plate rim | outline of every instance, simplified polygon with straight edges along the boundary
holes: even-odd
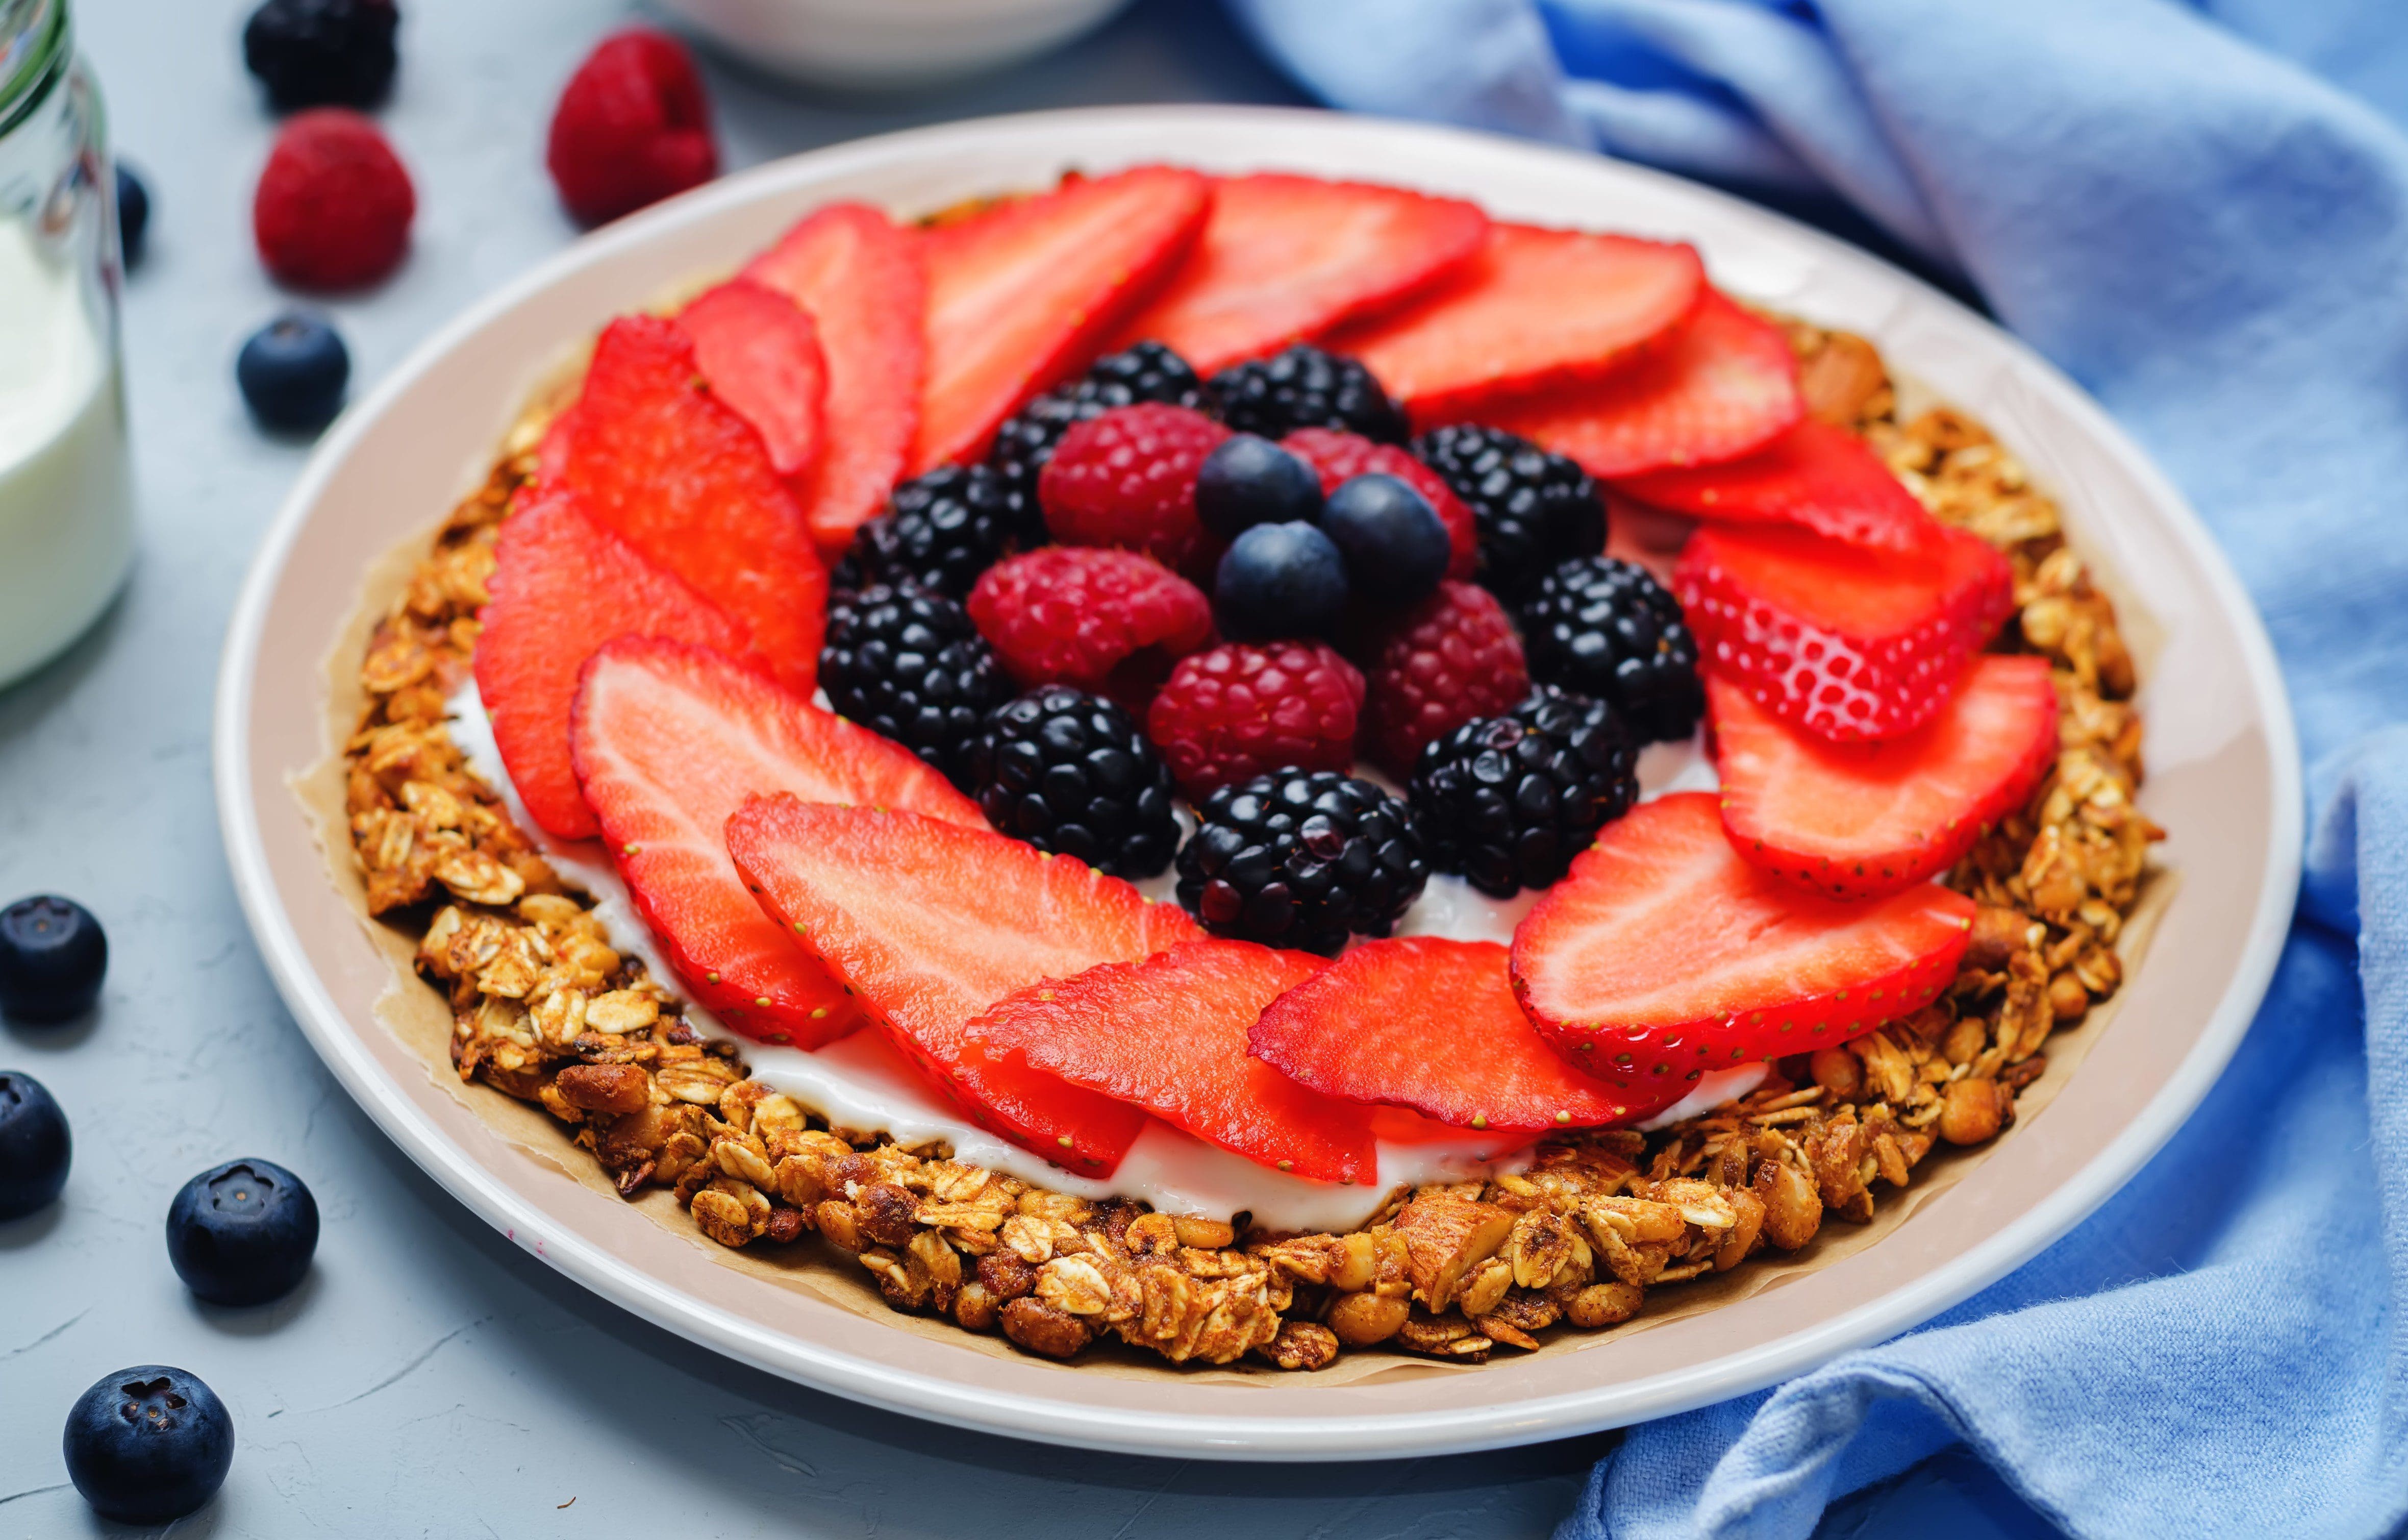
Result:
[[[1156,105],[1060,109],[956,121],[820,147],[734,174],[583,237],[466,306],[416,346],[322,437],[255,548],[225,635],[212,714],[212,766],[220,829],[239,904],[280,996],[320,1058],[384,1133],[468,1210],[585,1288],[658,1326],[744,1363],[858,1402],[982,1432],[1124,1453],[1287,1461],[1411,1457],[1522,1445],[1675,1414],[1766,1386],[1915,1326],[1993,1283],[2071,1231],[2133,1176],[2194,1111],[2236,1049],[2270,984],[2294,909],[2304,822],[2300,756],[2290,704],[2262,621],[2222,551],[2184,496],[2088,394],[2011,334],[1894,264],[1746,200],[1656,169],[1582,151],[1442,125],[1298,108]],[[1065,133],[1065,140],[1109,146],[1114,124],[1255,124],[1283,120],[1298,135],[1375,132],[1399,140],[1477,144],[1594,170],[1598,163],[1778,222],[1805,244],[1876,268],[1983,330],[2033,368],[2057,399],[2169,515],[2169,530],[2198,563],[2225,619],[2234,619],[2253,694],[2261,703],[2271,769],[2269,871],[2229,982],[2192,1046],[2149,1103],[2071,1177],[1985,1240],[1853,1309],[1753,1347],[1633,1381],[1550,1397],[1427,1412],[1283,1418],[1140,1411],[979,1388],[828,1349],[687,1295],[578,1236],[558,1231],[413,1107],[386,1076],[317,975],[276,891],[255,803],[248,730],[262,628],[290,555],[325,484],[370,426],[443,356],[498,317],[584,267],[786,182],[914,156],[979,135]]]

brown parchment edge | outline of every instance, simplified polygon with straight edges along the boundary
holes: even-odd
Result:
[[[400,542],[368,569],[352,609],[324,660],[326,755],[287,781],[311,824],[330,881],[394,971],[374,1015],[422,1060],[429,1075],[513,1148],[613,1204],[632,1204],[722,1266],[927,1340],[990,1356],[1074,1372],[1182,1383],[1359,1386],[1480,1372],[1485,1366],[1428,1360],[1384,1348],[1349,1350],[1327,1368],[1302,1377],[1266,1367],[1178,1366],[1116,1342],[1100,1340],[1067,1365],[1034,1358],[996,1335],[970,1332],[943,1318],[894,1312],[857,1263],[811,1236],[781,1247],[726,1248],[702,1235],[667,1189],[652,1187],[624,1200],[599,1166],[571,1144],[567,1130],[538,1106],[459,1078],[450,1060],[451,1014],[440,994],[414,972],[415,941],[369,915],[348,830],[343,747],[366,700],[357,671],[373,626],[397,598],[439,528],[439,518]],[[1794,1255],[1763,1250],[1732,1271],[1650,1289],[1639,1316],[1604,1331],[1552,1327],[1534,1354],[1500,1350],[1494,1363],[1602,1348],[1622,1338],[1754,1297],[1854,1256],[1884,1240],[2044,1114],[2117,1014],[2123,990],[2043,1044],[2048,1068],[2017,1097],[2015,1126],[1981,1147],[1936,1149],[1915,1167],[1914,1182],[1905,1189],[1884,1187],[1873,1219],[1858,1226],[1829,1214],[1814,1239]],[[2179,884],[2175,872],[2153,865],[2114,948],[2129,981]],[[542,394],[557,391],[557,375]]]

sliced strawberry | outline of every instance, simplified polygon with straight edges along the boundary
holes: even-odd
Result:
[[[1669,334],[1694,310],[1704,284],[1703,267],[1693,247],[1627,237],[1499,223],[1491,225],[1480,253],[1440,283],[1391,312],[1342,329],[1327,339],[1329,351],[1357,357],[1418,422],[1457,421],[1471,408],[1506,395],[1608,376],[1638,350]]]
[[[1376,1150],[1368,1108],[1309,1089],[1248,1053],[1248,1033],[1266,1006],[1322,971],[1323,959],[1242,942],[1203,939],[1139,961],[1104,965],[1066,980],[1050,980],[1007,997],[972,1023],[968,1032],[994,1052],[1100,1094],[1140,1106],[1162,1119],[1267,1167],[1323,1182],[1369,1182],[1376,1178]]]
[[[1809,416],[1753,454],[1715,465],[1661,469],[1618,480],[1613,489],[1648,504],[1719,523],[1792,525],[1853,544],[1913,551],[1930,542],[1938,524],[1871,449],[1855,434]]]
[[[1707,683],[1725,828],[1742,856],[1769,871],[1847,900],[1893,892],[1948,870],[1990,823],[2022,806],[2053,758],[2057,745],[2057,703],[2046,661],[2031,655],[1977,657],[1950,698],[1932,719],[1911,733],[1882,741],[1834,743],[1784,722],[1756,705],[1744,688],[1710,673]]]
[[[692,343],[696,363],[711,392],[756,428],[778,473],[793,482],[810,469],[821,450],[826,372],[813,319],[786,297],[764,286],[739,278],[705,292],[679,313],[678,323]]]
[[[1797,423],[1805,412],[1793,355],[1783,333],[1709,289],[1689,320],[1658,348],[1606,379],[1564,390],[1501,402],[1483,410],[1480,419],[1573,458],[1597,477],[1612,480],[1663,468],[1713,463],[1751,453]]]
[[[1612,1124],[1653,1112],[1679,1093],[1670,1087],[1641,1096],[1576,1070],[1532,1027],[1513,995],[1504,945],[1414,936],[1364,943],[1264,1009],[1248,1039],[1254,1056],[1308,1087],[1326,1095],[1405,1106],[1456,1128],[1533,1130]]]
[[[911,473],[981,454],[1001,421],[1029,396],[1082,366],[1127,311],[1182,258],[1205,220],[1211,185],[1194,171],[1149,166],[1094,180],[1073,179],[1049,194],[1012,202],[931,231],[927,237],[926,367]]]
[[[1966,944],[1975,908],[1970,898],[1928,883],[1867,903],[1845,904],[1801,890],[1750,865],[1734,851],[1723,828],[1713,792],[1667,794],[1611,824],[1515,928],[1511,963],[1515,990],[1533,1023],[1560,1051],[1622,1088],[1679,1088],[1698,1072],[1835,1044],[1920,1009],[1949,985]]]
[[[1068,856],[1047,856],[1015,839],[910,813],[810,804],[782,796],[752,800],[726,825],[729,853],[761,905],[862,999],[874,1022],[941,1079],[974,1122],[1082,1174],[1109,1175],[1144,1124],[1140,1110],[995,1056],[966,1034],[965,1023],[1007,995],[1046,978],[1070,977],[1102,962],[1129,961],[1202,935],[1177,906],[1148,902],[1134,887]]]
[[[571,401],[552,418],[538,446],[535,480],[538,482],[557,482],[565,473],[574,427],[575,402]]]
[[[841,553],[857,526],[879,511],[901,473],[918,426],[926,284],[919,237],[865,204],[837,204],[810,214],[745,267],[743,276],[782,294],[813,318],[827,374],[824,447],[814,468],[795,487],[813,536],[824,552]]]
[[[986,827],[976,806],[908,751],[815,705],[719,653],[673,641],[625,637],[603,646],[585,665],[571,717],[570,746],[578,780],[621,876],[689,989],[728,1026],[767,1042],[819,1046],[861,1025],[860,1008],[821,963],[788,939],[755,904],[726,852],[724,824],[752,796],[786,792],[810,800],[902,809],[973,828]]]
[[[1478,529],[1475,516],[1439,474],[1402,447],[1377,442],[1341,429],[1302,428],[1287,434],[1281,445],[1314,468],[1325,494],[1355,476],[1367,473],[1387,474],[1408,482],[1428,501],[1448,531],[1451,550],[1447,578],[1468,579],[1478,562]]]
[[[676,324],[646,316],[617,319],[603,332],[574,413],[561,481],[581,496],[589,511],[654,563],[675,573],[746,625],[755,650],[779,682],[807,693],[813,685],[824,621],[827,575],[802,519],[753,427],[702,382],[694,350]]]
[[[1203,374],[1318,334],[1406,297],[1475,255],[1489,226],[1485,214],[1470,203],[1384,186],[1267,173],[1215,180],[1211,211],[1194,248],[1149,304],[1120,329],[1116,348],[1148,338],[1167,344]]]
[[[501,526],[474,659],[474,675],[509,779],[530,815],[546,830],[564,839],[590,838],[599,828],[578,787],[570,758],[569,722],[580,668],[600,646],[621,635],[673,638],[740,655],[750,648],[747,627],[669,572],[662,570],[582,512],[576,494],[552,485],[525,497]]]
[[[2013,606],[2013,571],[2000,553],[1970,533],[1942,525],[1928,548],[1904,552],[1840,544],[1792,526],[1702,527],[1691,537],[1675,567],[1672,584],[1706,665],[1745,689],[1759,705],[1826,738],[1841,741],[1897,737],[1926,722],[1944,704],[1971,656],[1987,642]]]

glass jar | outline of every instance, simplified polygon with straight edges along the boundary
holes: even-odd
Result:
[[[119,357],[120,252],[113,189],[98,94],[74,51],[67,0],[0,0],[0,686],[21,677],[63,649],[97,618],[124,579],[133,553],[133,495]]]

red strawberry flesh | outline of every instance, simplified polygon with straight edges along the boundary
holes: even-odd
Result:
[[[581,511],[576,495],[556,487],[539,491],[502,524],[474,659],[474,673],[506,770],[527,813],[549,833],[566,839],[591,838],[599,827],[579,790],[570,758],[569,722],[580,668],[598,648],[618,636],[665,636],[741,655],[749,646],[747,627],[670,573],[657,568]]]
[[[600,340],[573,415],[561,480],[580,494],[593,515],[657,565],[670,570],[746,625],[754,649],[780,683],[806,693],[813,686],[824,618],[827,575],[798,511],[752,426],[703,383],[693,348],[674,323],[637,315],[613,321]]]
[[[1668,794],[1610,825],[1517,927],[1511,954],[1514,987],[1529,1018],[1558,1050],[1621,1089],[1679,1088],[1691,1074],[1842,1043],[1928,1004],[1952,980],[1974,915],[1971,899],[1928,883],[1868,903],[1847,904],[1802,891],[1742,860],[1724,832],[1714,793]]]
[[[1709,674],[1707,684],[1725,828],[1742,856],[1776,875],[1847,900],[1891,893],[1944,871],[1971,847],[1985,828],[2022,805],[2054,757],[2057,741],[2057,705],[2047,662],[2033,655],[1985,655],[1975,660],[1948,701],[1927,724],[1908,734],[1882,741],[1834,743],[1783,721],[1756,705],[1743,687]]]
[[[992,1054],[967,1035],[966,1023],[1005,996],[1046,978],[1070,977],[1100,963],[1134,960],[1201,935],[1182,910],[1147,901],[1134,887],[1066,856],[1047,856],[1017,840],[909,813],[811,804],[783,796],[752,800],[727,823],[728,851],[763,908],[859,996],[874,1022],[944,1083],[972,1121],[1081,1174],[1110,1175],[1144,1125],[1141,1110]]]
[[[1931,516],[1864,441],[1852,432],[1809,417],[1752,455],[1714,465],[1657,470],[1617,481],[1614,489],[1649,504],[1717,523],[1790,525],[1847,543],[1912,551],[1929,543],[1937,526]]]
[[[793,480],[808,470],[820,452],[826,377],[816,328],[810,317],[781,295],[740,278],[705,292],[678,314],[678,324],[691,340],[696,364],[713,393],[757,430],[779,475]]]
[[[690,991],[729,1027],[757,1038],[814,1048],[860,1026],[860,1008],[826,969],[762,914],[727,855],[724,825],[751,796],[784,792],[813,801],[896,808],[974,828],[985,828],[976,806],[910,752],[815,705],[719,653],[674,641],[624,637],[604,646],[585,664],[571,719],[570,744],[578,779],[619,873]]]
[[[856,203],[822,208],[797,223],[744,268],[745,277],[782,294],[814,320],[827,377],[822,453],[809,473],[794,486],[814,539],[824,552],[841,553],[858,525],[877,513],[900,476],[917,429],[924,341],[923,321],[926,285],[919,237],[874,209]]]
[[[1639,1095],[1575,1069],[1531,1026],[1515,999],[1508,971],[1508,949],[1494,943],[1414,937],[1367,942],[1352,948],[1327,970],[1296,986],[1265,1009],[1249,1035],[1253,1053],[1299,1084],[1325,1095],[1405,1106],[1446,1125],[1477,1130],[1526,1130],[1608,1125],[1652,1112],[1680,1093]]]
[[[1578,461],[1596,477],[1610,480],[1664,468],[1719,462],[1754,453],[1796,424],[1804,413],[1794,358],[1783,332],[1708,289],[1686,322],[1645,356],[1601,381],[1493,404],[1479,418]]]
[[[1210,215],[1190,252],[1151,302],[1121,327],[1115,348],[1149,338],[1165,343],[1203,374],[1321,334],[1342,322],[1398,302],[1471,259],[1481,248],[1489,222],[1474,204],[1382,186],[1266,173],[1215,180]]]
[[[1481,252],[1440,282],[1393,311],[1336,333],[1328,341],[1330,351],[1357,357],[1417,422],[1450,422],[1499,396],[1611,375],[1638,350],[1667,336],[1695,309],[1704,283],[1702,265],[1693,248],[1615,236],[1492,223]]]
[[[1205,939],[1140,961],[1098,967],[1075,977],[1029,987],[999,1002],[972,1024],[969,1033],[994,1052],[1100,1094],[1134,1103],[1179,1128],[1272,1169],[1319,1182],[1369,1182],[1376,1178],[1376,1152],[1368,1108],[1309,1089],[1248,1054],[1248,1033],[1266,1006],[1322,970],[1322,959],[1241,942]]]
[[[1149,166],[1094,180],[1072,179],[1052,193],[1006,204],[935,229],[927,235],[926,367],[910,474],[981,454],[1003,419],[1031,396],[1082,366],[1134,303],[1140,302],[1183,254],[1206,218],[1210,183],[1194,171]]]

